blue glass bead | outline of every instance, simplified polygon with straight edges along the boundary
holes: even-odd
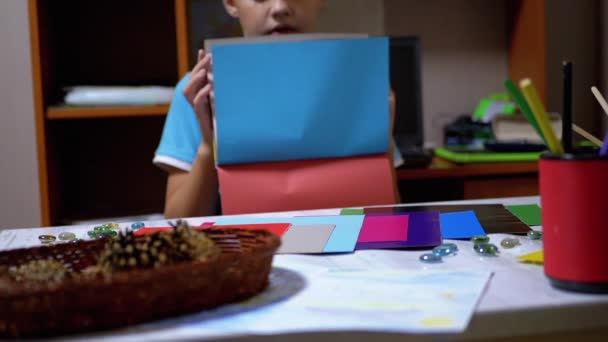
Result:
[[[133,230],[137,230],[142,228],[146,225],[142,222],[136,222],[131,225],[131,227]]]
[[[420,261],[426,263],[438,263],[442,262],[442,257],[434,254],[432,253],[428,253],[420,256]]]
[[[52,242],[56,240],[56,237],[53,235],[41,235],[38,237],[41,242]]]
[[[471,242],[475,244],[482,243],[488,243],[490,239],[489,238],[488,236],[475,236],[471,238]]]
[[[76,236],[74,233],[68,232],[63,232],[58,235],[59,240],[66,241],[72,240],[76,238]]]
[[[496,245],[488,243],[478,243],[477,245],[476,243],[474,248],[476,252],[480,255],[485,256],[497,256],[499,253],[498,247]]]
[[[443,243],[442,246],[450,247],[454,249],[456,251],[460,250],[458,248],[458,246],[454,243]]]
[[[438,246],[433,249],[433,254],[442,257],[455,255],[457,250],[452,246],[446,245],[448,244],[445,244]]]
[[[532,230],[527,232],[527,235],[530,240],[538,240],[542,239],[542,233],[543,232],[539,231]]]
[[[501,241],[501,246],[506,249],[510,249],[520,245],[520,243],[519,239],[515,238],[506,238]]]

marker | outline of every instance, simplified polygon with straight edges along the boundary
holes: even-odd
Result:
[[[506,89],[510,95],[519,107],[522,113],[527,120],[534,128],[543,141],[547,144],[545,137],[542,132],[532,112],[528,103],[523,96],[515,84],[512,80],[509,79],[505,81],[504,85]]]
[[[565,153],[572,153],[572,81],[573,83],[572,77],[573,67],[572,63],[568,61],[563,61],[563,99],[562,122],[562,143]]]

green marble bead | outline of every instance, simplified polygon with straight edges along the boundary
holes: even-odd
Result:
[[[66,241],[72,240],[76,238],[76,236],[74,233],[68,232],[63,232],[58,235],[59,240]]]
[[[471,238],[471,242],[475,244],[482,243],[488,243],[490,239],[489,238],[488,236],[483,236],[479,235],[481,236],[475,236]]]
[[[519,245],[520,245],[520,240],[516,238],[506,238],[501,241],[501,246],[506,249],[511,249]]]
[[[527,235],[530,240],[541,240],[542,238],[542,233],[541,231],[531,230],[527,232]]]
[[[106,223],[100,226],[108,230],[118,230],[120,227],[118,223],[113,223],[114,222],[110,223]]]
[[[41,235],[37,238],[42,242],[54,242],[56,239],[57,238],[53,235]]]
[[[477,245],[476,243],[474,248],[476,252],[480,255],[485,256],[498,256],[499,252],[499,250],[497,246],[493,244],[489,243],[478,243]]]
[[[98,237],[115,237],[119,234],[116,231],[112,230],[110,231],[105,231],[98,234]]]

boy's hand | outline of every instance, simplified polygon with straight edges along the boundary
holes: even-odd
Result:
[[[212,151],[213,141],[213,135],[212,112],[210,104],[210,99],[213,94],[213,79],[211,65],[212,67],[212,58],[211,54],[206,54],[204,50],[199,50],[198,55],[198,61],[191,73],[190,78],[183,90],[184,95],[193,108],[197,116],[203,138],[204,147]]]

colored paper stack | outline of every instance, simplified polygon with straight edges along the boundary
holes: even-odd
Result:
[[[395,203],[393,172],[388,155],[389,131],[389,63],[387,38],[329,38],[308,40],[300,36],[291,41],[261,42],[244,39],[215,42],[213,46],[215,89],[215,124],[217,163],[223,214],[230,214],[389,204]]]

